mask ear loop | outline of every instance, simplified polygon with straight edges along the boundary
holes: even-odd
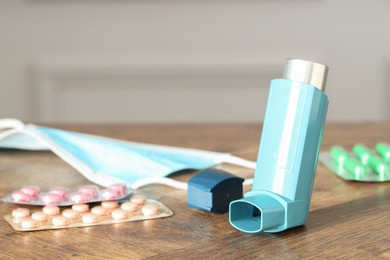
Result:
[[[1,119],[0,122],[0,129],[21,129],[25,128],[26,125],[22,122],[19,120],[10,118],[8,119]]]
[[[252,169],[256,169],[256,166],[257,162],[255,161],[251,161],[229,154],[224,154],[219,157],[219,162],[217,163],[226,163],[236,165],[247,168]],[[245,179],[243,185],[245,186],[254,184],[253,183],[253,178],[247,178],[249,179]]]
[[[154,184],[160,184],[175,188],[177,189],[186,190],[188,189],[188,184],[185,182],[176,181],[176,180],[166,177],[154,177],[152,178],[147,178],[137,181],[131,185],[129,187],[134,190],[138,189],[142,187]]]
[[[151,178],[147,178],[137,181],[130,186],[131,189],[135,190],[140,188],[146,186],[154,184],[160,184],[172,187],[177,189],[186,190],[188,189],[188,185],[186,182],[182,182],[166,177],[155,177]],[[247,168],[254,169],[256,168],[256,162],[247,160],[230,154],[224,154],[217,158],[216,161],[217,164],[222,163],[227,163],[240,166]],[[253,185],[253,178],[249,178],[244,181],[243,185]]]

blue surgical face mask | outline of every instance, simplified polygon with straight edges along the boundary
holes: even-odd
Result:
[[[91,181],[103,186],[108,186],[120,182],[124,182],[133,187],[137,188],[146,180],[165,183],[163,177],[175,172],[186,169],[203,169],[225,162],[255,169],[255,163],[224,153],[156,145],[124,141],[91,135],[32,125],[26,125],[16,119],[2,119],[0,123],[0,129],[8,129],[0,133],[0,148],[9,148],[29,150],[50,150],[69,164]]]

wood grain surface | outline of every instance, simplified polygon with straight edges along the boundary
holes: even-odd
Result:
[[[159,185],[154,185],[140,189],[136,193],[161,201],[175,213],[172,217],[161,219],[82,228],[75,228],[34,232],[17,232],[2,217],[19,206],[0,202],[0,259],[139,259],[143,258],[156,259],[302,259],[390,259],[390,183],[364,183],[344,181],[319,164],[317,172],[308,221],[305,225],[278,234],[245,234],[233,228],[229,223],[227,214],[216,214],[189,208],[186,204],[186,192]],[[146,124],[144,125],[51,125],[54,127],[133,141],[202,149],[232,153],[250,160],[256,160],[262,126],[253,124],[162,125]],[[0,153],[0,196],[2,197],[23,185],[37,185],[46,190],[54,186],[66,186],[73,189],[90,182],[50,152],[35,152],[3,150]],[[334,145],[342,145],[349,149],[356,143],[362,143],[371,147],[381,141],[390,142],[390,123],[334,124],[328,123],[325,129],[322,150],[327,150]],[[222,164],[219,168],[225,169],[243,177],[251,177],[253,170]],[[172,176],[177,180],[187,181],[196,171],[185,171]]]

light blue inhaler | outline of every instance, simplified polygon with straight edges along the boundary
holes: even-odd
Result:
[[[283,79],[272,80],[265,117],[252,190],[244,195],[244,198],[230,202],[229,217],[231,225],[240,230],[247,233],[268,232],[278,232],[304,224],[307,219],[315,174],[325,121],[328,103],[328,99],[324,92],[328,68],[324,65],[308,61],[296,59],[289,59],[286,64]]]

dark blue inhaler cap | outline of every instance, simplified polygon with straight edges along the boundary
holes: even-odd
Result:
[[[187,202],[188,206],[202,210],[215,212],[224,213],[229,211],[229,205],[231,201],[239,199],[243,197],[243,185],[244,179],[222,170],[218,169],[206,169],[191,178],[188,183]]]

